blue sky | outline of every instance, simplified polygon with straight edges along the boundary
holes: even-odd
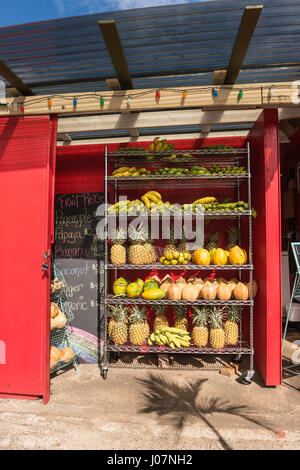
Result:
[[[0,27],[45,20],[100,12],[111,11],[115,11],[124,9],[139,8],[170,4],[191,3],[198,0],[26,0],[13,0],[5,2],[1,9],[0,20]]]

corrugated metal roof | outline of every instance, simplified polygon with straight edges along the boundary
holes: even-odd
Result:
[[[116,76],[96,20],[115,18],[135,88],[159,86],[199,85],[210,82],[212,71],[227,67],[234,42],[245,5],[258,4],[257,0],[224,0],[102,13],[2,28],[0,30],[0,57],[37,93],[88,91],[107,88],[105,80]],[[300,78],[300,0],[265,0],[263,10],[244,61],[244,65],[239,77],[239,82],[290,80]]]
[[[256,28],[241,71],[237,83],[270,82],[300,80],[300,0],[217,0],[213,1],[110,12],[0,28],[0,58],[38,94],[75,93],[108,89],[105,79],[117,77],[97,23],[101,19],[115,19],[135,88],[141,88],[207,85],[211,83],[213,71],[227,67],[245,5],[261,3],[264,7]]]

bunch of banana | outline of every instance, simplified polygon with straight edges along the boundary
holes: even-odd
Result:
[[[144,168],[137,169],[136,167],[123,167],[116,169],[112,174],[112,176],[116,178],[123,177],[130,177],[143,176],[143,177],[151,174],[151,171]]]
[[[148,192],[144,194],[141,198],[141,199],[145,205],[148,211],[150,212],[151,208],[151,202],[155,203],[153,204],[161,205],[163,204],[161,196],[157,191],[148,191]]]
[[[148,341],[148,345],[154,345],[152,344],[163,345],[167,345],[173,349],[182,347],[186,347],[190,346],[190,337],[187,331],[172,327],[162,327],[154,331],[150,336]]]
[[[141,200],[137,199],[136,200],[130,201],[130,203],[128,207],[128,212],[127,210],[128,215],[135,215],[143,213],[147,213],[147,210],[144,204]]]
[[[178,212],[178,210],[181,210],[180,205],[176,204],[172,204],[168,201],[160,204],[156,204],[151,202],[150,206],[150,210],[149,212],[153,214],[154,213],[158,214],[161,213],[168,213],[172,212],[173,213]]]
[[[160,137],[156,137],[150,145],[149,147],[149,151],[152,152],[170,152],[174,150],[174,145],[172,144],[167,143],[167,141],[166,139],[160,140]]]
[[[116,213],[123,214],[127,213],[131,203],[131,201],[127,200],[121,200],[108,208],[108,213]]]

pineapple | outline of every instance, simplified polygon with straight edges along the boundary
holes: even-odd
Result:
[[[228,237],[228,243],[226,249],[228,251],[230,251],[234,246],[238,245],[239,231],[237,227],[232,226],[227,229]]]
[[[119,265],[126,264],[126,249],[123,245],[126,239],[125,232],[125,230],[121,228],[122,229],[118,229],[114,230],[112,241],[114,243],[110,250],[110,253],[111,263],[115,265]]]
[[[183,232],[182,239],[178,245],[177,250],[181,253],[189,253],[188,249],[187,251],[186,243],[186,239],[184,231]]]
[[[155,309],[156,319],[155,317],[154,324],[154,329],[156,330],[161,328],[162,327],[167,327],[169,326],[168,321],[164,313],[165,313],[165,307],[163,306],[157,306]]]
[[[206,242],[205,247],[209,252],[213,249],[217,249],[218,247],[219,237],[219,233],[217,232],[213,232],[210,236]]]
[[[155,249],[153,245],[152,246],[153,241],[151,240],[147,240],[144,246],[145,254],[145,264],[153,264],[156,262],[157,258]]]
[[[192,333],[193,337],[193,341],[196,346],[203,347],[207,346],[208,338],[208,334],[207,321],[209,310],[207,307],[193,307],[194,312],[192,317],[194,325]]]
[[[186,317],[186,307],[182,305],[177,305],[179,306],[175,306],[175,321],[174,325],[176,329],[177,328],[188,331],[187,330],[187,322],[188,324]]]
[[[138,265],[147,264],[147,255],[144,243],[145,244],[147,236],[147,228],[143,224],[139,224],[136,228],[129,226],[128,234],[131,241],[131,244],[128,251],[128,255],[129,263],[134,265]]]
[[[140,345],[144,343],[147,338],[149,334],[149,326],[146,320],[147,316],[146,315],[145,308],[140,309],[138,306],[133,306],[132,312],[130,316],[130,320],[129,335],[130,343],[134,345]]]
[[[110,320],[108,324],[108,331],[109,337],[111,337],[113,328],[116,321],[117,313],[119,309],[119,305],[109,305],[110,310],[111,308],[110,316]]]
[[[113,314],[113,324],[110,329],[111,333],[110,335],[114,343],[121,345],[126,343],[128,338],[128,310],[126,306],[118,305],[115,310]]]
[[[212,307],[210,313],[209,320],[211,328],[210,331],[210,343],[213,349],[223,349],[225,342],[225,333],[223,328],[224,308],[219,309],[218,307]]]
[[[166,256],[166,253],[170,252],[177,251],[177,248],[175,243],[174,232],[174,226],[172,225],[170,229],[170,238],[167,244],[164,248],[163,256]]]
[[[224,329],[225,329],[225,342],[226,344],[235,345],[237,344],[239,336],[239,329],[238,324],[240,317],[240,308],[237,306],[231,306],[228,312],[228,320],[226,321]]]

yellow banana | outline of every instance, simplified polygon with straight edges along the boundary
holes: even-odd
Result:
[[[155,195],[160,199],[162,200],[161,194],[159,192],[155,191],[151,191],[153,190],[149,191],[148,193],[151,193]]]
[[[216,200],[216,198],[214,197],[205,197],[201,198],[193,202],[193,204],[202,204],[206,203],[215,202]]]
[[[150,211],[150,202],[148,198],[146,197],[148,196],[142,196],[141,199],[144,203],[148,211]]]
[[[149,192],[144,195],[149,199],[149,200],[155,202],[153,203],[157,204],[161,203],[161,200],[155,195]]]

